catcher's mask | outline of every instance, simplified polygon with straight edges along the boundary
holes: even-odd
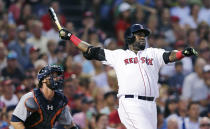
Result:
[[[56,65],[48,65],[44,67],[39,71],[39,72],[37,76],[39,83],[39,88],[43,87],[42,86],[42,82],[46,77],[50,77],[49,78],[50,85],[47,85],[49,89],[50,88],[52,90],[57,90],[62,88],[64,81],[63,70],[60,66]],[[55,74],[57,79],[58,77],[58,79],[55,80],[54,77],[55,79]]]

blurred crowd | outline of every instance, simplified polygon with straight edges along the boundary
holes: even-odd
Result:
[[[79,24],[71,21],[71,15],[64,15],[61,7],[59,1],[44,0],[0,0],[0,103],[0,129],[12,129],[9,122],[13,111],[21,96],[37,86],[37,72],[44,66],[48,64],[57,64],[63,66],[65,80],[64,85],[61,89],[69,101],[69,104],[74,121],[83,129],[125,129],[121,123],[117,112],[118,102],[116,95],[118,87],[117,78],[115,73],[111,67],[102,65],[99,61],[90,61],[85,59],[80,51],[69,41],[64,41],[60,40],[56,26],[51,21],[48,11],[49,6],[53,7],[62,25],[83,40],[93,45],[112,50],[122,48],[123,50],[125,44],[124,35],[125,30],[133,23],[138,23],[143,24],[149,28],[152,33],[147,39],[147,47],[151,47],[162,48],[169,51],[174,49],[178,50],[182,50],[186,47],[194,47],[199,53],[199,57],[186,57],[179,62],[173,63],[163,67],[160,71],[159,83],[160,89],[160,97],[156,99],[157,105],[158,129],[210,129],[210,28],[210,0],[89,0],[88,2],[84,0],[78,0],[82,3],[86,2],[84,11]],[[59,124],[56,129],[62,129]],[[70,2],[74,0],[67,0]]]

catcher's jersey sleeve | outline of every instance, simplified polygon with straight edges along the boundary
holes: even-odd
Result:
[[[61,113],[60,118],[59,116],[58,122],[63,125],[71,125],[72,121],[72,117],[70,113],[70,110],[68,106],[66,106]]]
[[[28,115],[29,115],[29,111],[28,113],[27,110],[25,106],[25,100],[30,97],[33,97],[33,93],[31,92],[28,93],[22,96],[20,100],[13,113],[13,115],[20,119],[20,120],[25,121]]]

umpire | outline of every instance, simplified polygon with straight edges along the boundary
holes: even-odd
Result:
[[[63,86],[64,79],[63,78],[63,71],[61,67],[56,65],[55,65],[50,66],[48,65],[43,68],[42,68],[38,74],[38,79],[39,81],[38,88],[33,89],[32,91],[22,96],[12,115],[11,124],[15,129],[52,129],[56,121],[57,122],[62,125],[64,125],[65,129],[77,129],[77,128],[74,123],[73,124],[71,113],[70,115],[69,109],[67,105],[67,98],[61,93],[56,91],[59,89]]]

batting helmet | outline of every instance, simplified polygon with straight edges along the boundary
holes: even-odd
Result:
[[[39,83],[39,87],[43,86],[42,85],[42,80],[47,77],[49,76],[50,77],[49,81],[50,79],[50,86],[47,87],[51,88],[49,89],[56,90],[62,87],[63,85],[64,80],[63,77],[63,72],[64,72],[62,68],[60,66],[56,65],[48,65],[44,67],[39,71],[39,72],[37,76]],[[59,80],[54,81],[52,73],[57,73],[57,76],[60,76]]]
[[[145,28],[143,25],[139,24],[133,24],[131,27],[126,30],[124,37],[125,37],[125,41],[127,45],[132,44],[135,40],[135,38],[134,33],[139,31],[144,33],[146,37],[150,35],[150,33],[149,29]]]

